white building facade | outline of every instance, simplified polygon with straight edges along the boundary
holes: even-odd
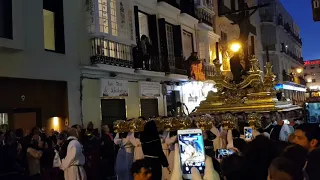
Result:
[[[188,98],[184,98],[183,89],[184,82],[189,81],[187,69],[185,67],[185,61],[194,52],[198,52],[198,57],[207,62],[212,59],[210,55],[215,49],[215,44],[221,38],[213,32],[213,1],[203,1],[149,0],[88,0],[86,11],[91,42],[91,61],[82,61],[82,106],[84,123],[92,121],[96,124],[106,124],[111,125],[114,120],[136,118],[140,116],[147,118],[154,116],[163,116],[168,114],[168,108],[176,107],[176,102],[180,101],[186,104]],[[109,82],[109,84],[120,84],[124,86],[114,88],[127,93],[117,94],[110,93],[108,88],[104,87],[103,82]],[[197,87],[208,87],[205,85],[197,85]],[[144,56],[148,52],[147,62]],[[192,104],[191,109],[196,105]]]
[[[305,99],[305,83],[303,75],[303,69],[302,46],[302,41],[300,37],[300,31],[298,26],[290,15],[283,6],[279,0],[259,0],[260,3],[270,3],[270,5],[259,10],[261,22],[261,32],[263,51],[263,60],[264,62],[268,61],[266,48],[267,50],[268,48],[269,60],[273,65],[273,70],[280,84],[284,84],[284,86],[279,87],[287,87],[282,90],[287,98],[289,98],[295,102],[303,102]],[[296,90],[298,87],[299,91]]]
[[[85,26],[85,22],[82,18],[83,1],[44,0],[32,1],[8,0],[0,0],[0,7],[0,52],[0,79],[2,85],[0,98],[1,103],[0,108],[0,114],[9,117],[1,122],[8,123],[10,128],[22,128],[29,131],[33,126],[45,127],[57,130],[61,130],[65,124],[77,124],[81,123],[80,88],[80,76],[79,63],[82,57],[78,52],[83,52],[82,45],[86,40]]]

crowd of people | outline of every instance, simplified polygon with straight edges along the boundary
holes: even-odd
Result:
[[[117,179],[122,180],[175,180],[182,179],[182,174],[177,173],[177,150],[177,130],[158,132],[155,121],[148,121],[142,132],[125,132],[115,134],[111,133],[108,126],[102,126],[100,134],[90,122],[85,129],[79,125],[75,125],[62,132],[48,131],[35,128],[29,133],[25,134],[21,128],[14,131],[0,132],[0,180],[18,179],[73,180]],[[212,177],[205,176],[210,180],[220,179],[235,180],[320,180],[320,150],[319,146],[320,136],[320,129],[318,124],[312,124],[304,123],[303,114],[298,112],[292,112],[284,113],[274,112],[263,114],[261,119],[262,127],[254,129],[252,140],[245,140],[243,128],[249,125],[244,114],[237,114],[239,124],[238,128],[230,129],[223,128],[218,114],[206,115],[216,120],[212,129],[203,131],[204,146],[208,161],[212,162]],[[217,149],[230,149],[234,153],[219,159],[214,155]]]

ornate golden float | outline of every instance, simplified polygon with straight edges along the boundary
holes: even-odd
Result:
[[[220,69],[221,65],[218,60],[214,62],[214,74],[206,78],[215,82],[215,87],[217,88],[217,92],[210,91],[207,96],[206,100],[202,101],[194,114],[197,115],[201,114],[205,114],[233,112],[244,112],[248,113],[257,112],[261,112],[282,111],[288,109],[297,109],[301,107],[293,105],[291,101],[278,101],[274,87],[276,85],[275,76],[272,71],[272,66],[270,62],[267,62],[265,66],[266,71],[264,77],[261,75],[264,74],[260,70],[258,66],[258,60],[253,56],[250,62],[251,66],[248,74],[241,83],[237,84],[231,82],[228,78],[224,77]]]
[[[182,129],[197,128],[204,130],[210,130],[219,120],[204,114],[211,114],[222,113],[220,121],[221,124],[224,129],[238,129],[238,118],[231,113],[243,112],[247,113],[247,119],[249,126],[257,128],[261,127],[261,112],[284,111],[288,110],[299,109],[299,106],[293,105],[291,101],[278,101],[274,87],[276,84],[275,76],[272,71],[272,66],[270,62],[267,62],[265,66],[265,73],[263,77],[258,65],[258,60],[253,56],[250,62],[251,66],[248,74],[241,83],[237,84],[233,83],[226,77],[222,73],[220,69],[221,65],[217,59],[214,63],[214,74],[208,77],[207,80],[213,80],[217,89],[217,92],[210,91],[207,96],[206,100],[201,102],[195,113],[191,114],[196,116],[193,120],[189,117],[175,117],[163,118],[159,117],[148,120],[154,120],[157,126],[158,131],[174,131]],[[141,120],[133,120],[129,121],[119,120],[114,122],[114,132],[120,133],[125,132],[139,132],[143,131],[145,123],[149,121]]]

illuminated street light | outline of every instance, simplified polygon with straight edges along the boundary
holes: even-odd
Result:
[[[301,73],[303,71],[302,68],[297,68],[296,71],[297,73]]]
[[[239,43],[233,43],[230,48],[233,52],[238,52],[240,50],[241,46]]]

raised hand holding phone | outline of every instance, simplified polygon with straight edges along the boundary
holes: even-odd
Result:
[[[201,179],[208,180],[220,180],[219,174],[216,172],[213,166],[212,159],[208,156],[206,156],[205,163],[204,177],[202,178],[200,173],[197,168],[194,168],[194,166],[191,170],[191,180],[203,180]],[[174,159],[174,165],[173,170],[171,176],[171,180],[182,180],[183,173],[182,172],[180,160],[179,144],[175,144]]]

